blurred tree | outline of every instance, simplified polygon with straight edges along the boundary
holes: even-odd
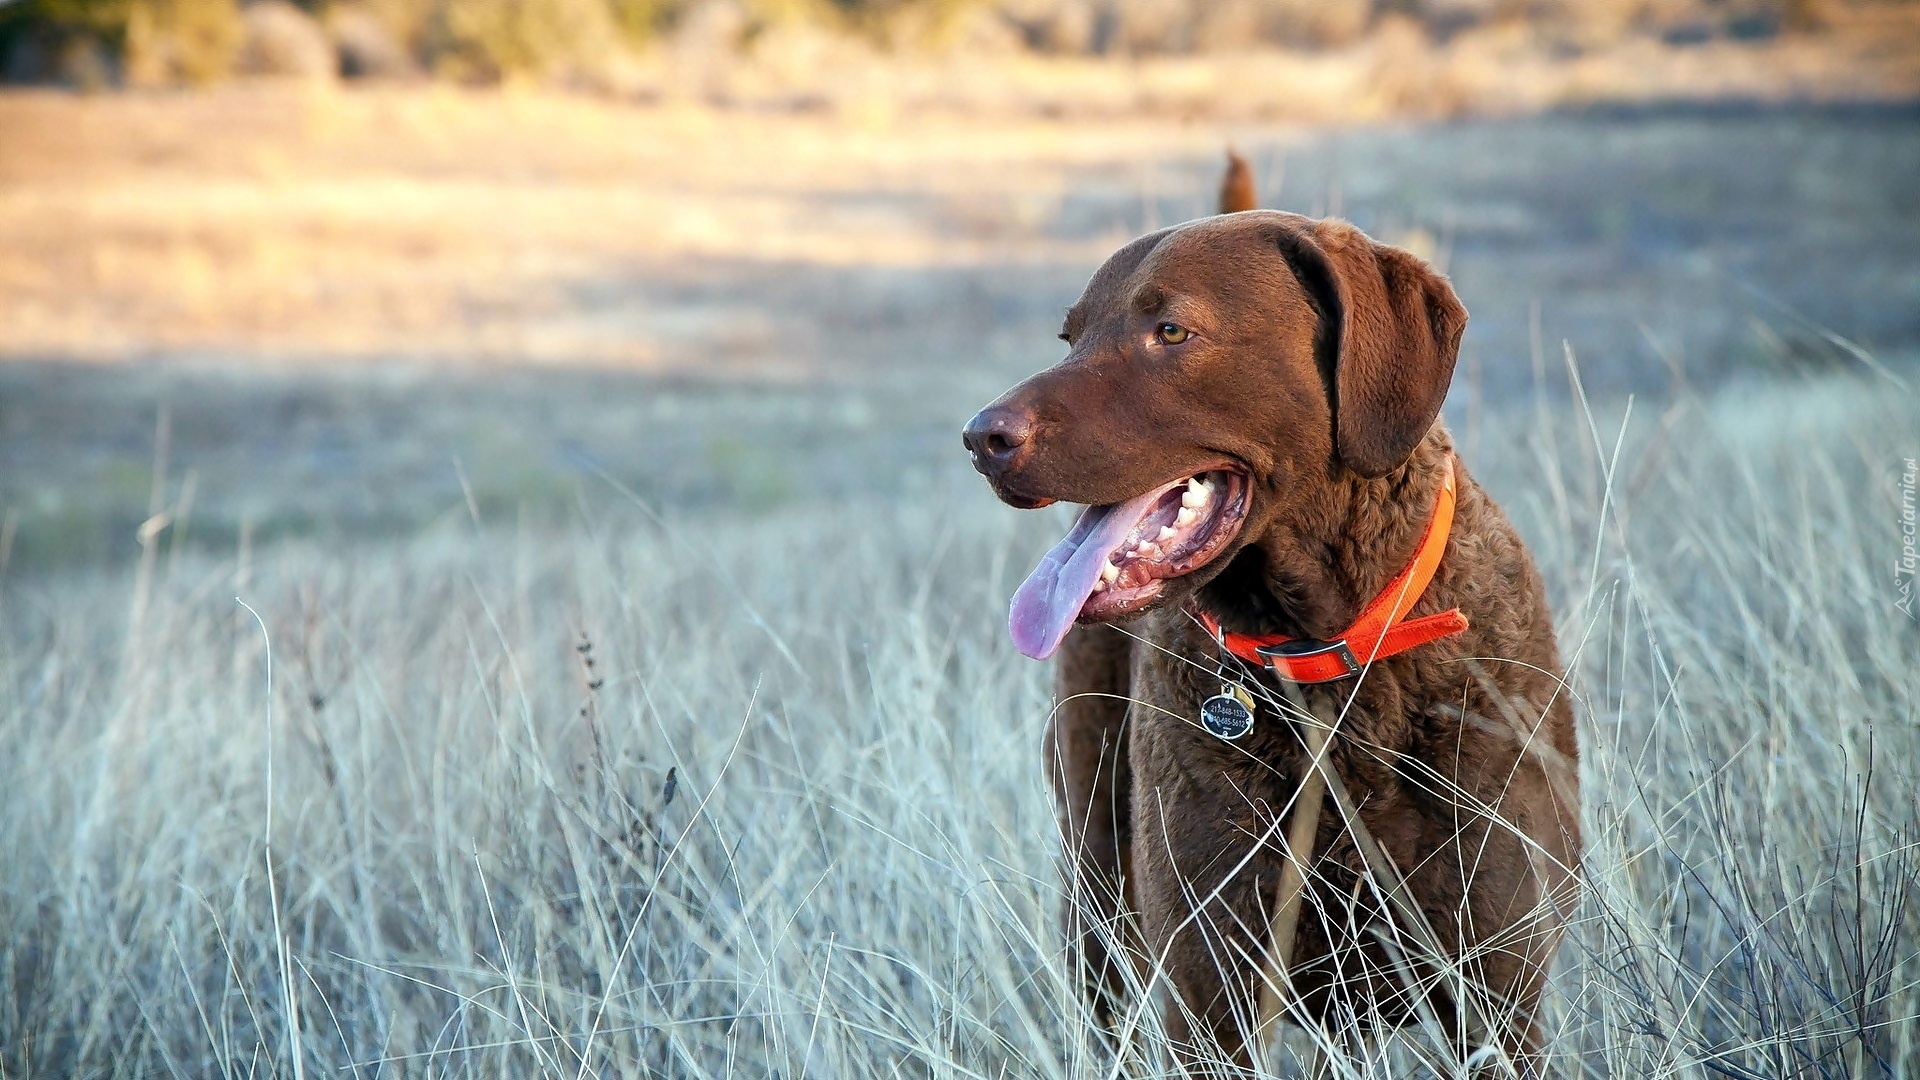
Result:
[[[132,0],[27,0],[23,3],[0,7],[0,28],[8,29],[29,24],[40,24],[92,32],[111,38],[116,46],[120,43]]]
[[[309,80],[328,80],[337,74],[340,63],[334,44],[316,19],[289,0],[251,0],[240,11],[245,32],[244,41],[236,60],[236,73],[258,76],[294,77]]]
[[[799,0],[761,0],[755,6],[778,18],[795,16],[814,19],[849,30],[885,45],[924,44],[941,39],[965,11],[977,4],[980,0]]]
[[[634,44],[646,44],[662,33],[673,28],[690,5],[684,0],[608,0],[615,23],[627,41]]]
[[[18,3],[0,5],[0,75],[12,82],[56,82],[89,87],[117,80],[118,70],[112,66],[123,49],[130,0],[28,0]]]
[[[605,59],[618,31],[615,15],[607,0],[442,0],[436,5],[426,33],[425,50],[429,66],[435,73],[461,81],[486,82],[577,73],[597,68]]]
[[[869,18],[877,18],[881,24],[881,36],[890,43],[925,44],[946,40],[969,12],[980,5],[980,0],[836,0],[844,6],[850,3]]]
[[[121,79],[137,85],[180,83],[203,84],[227,75],[244,36],[236,0],[26,0],[22,3],[0,6],[0,51],[8,80],[86,83]]]
[[[131,0],[127,7],[123,59],[126,81],[132,85],[207,84],[229,74],[245,34],[235,0]]]
[[[344,75],[402,77],[423,70],[466,82],[596,75],[605,72],[621,49],[643,47],[666,34],[698,34],[700,25],[738,26],[721,47],[747,51],[766,29],[801,24],[860,36],[886,47],[938,46],[986,25],[1008,42],[1041,52],[1126,55],[1228,51],[1275,45],[1304,49],[1339,48],[1389,30],[1434,41],[1495,24],[1523,25],[1558,52],[1572,54],[1642,35],[1681,48],[1716,40],[1753,41],[1823,29],[1864,8],[1912,5],[1916,0],[1369,0],[278,0],[278,7],[255,0],[0,0],[0,81],[58,82],[73,86],[199,84],[222,78],[236,68],[313,71],[330,63]],[[289,4],[319,18],[328,32],[323,45],[311,26]],[[264,8],[243,16],[241,2]]]
[[[419,73],[418,54],[422,29],[428,9],[415,2],[370,3],[365,0],[330,4],[325,13],[325,20],[336,51],[339,73],[346,78],[407,78]]]

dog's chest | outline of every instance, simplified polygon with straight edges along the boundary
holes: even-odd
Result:
[[[1135,736],[1151,744],[1168,765],[1178,764],[1183,772],[1205,771],[1210,786],[1223,782],[1246,783],[1260,787],[1291,782],[1300,765],[1303,745],[1295,726],[1280,711],[1281,690],[1270,677],[1225,661],[1209,639],[1179,626],[1148,626],[1135,657],[1131,682]]]

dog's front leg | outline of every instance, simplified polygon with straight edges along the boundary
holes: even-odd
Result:
[[[1242,748],[1194,731],[1171,709],[1144,708],[1131,734],[1134,771],[1134,884],[1148,960],[1166,1006],[1165,1023],[1175,1061],[1189,1073],[1209,1073],[1220,1063],[1251,1069],[1257,1044],[1271,1034],[1256,1034],[1259,968],[1266,954],[1269,909],[1279,882],[1286,827],[1273,819],[1272,798],[1288,784]]]
[[[1058,703],[1046,730],[1044,750],[1047,772],[1055,797],[1068,873],[1068,898],[1062,909],[1063,928],[1085,983],[1089,1002],[1102,1025],[1108,1025],[1123,999],[1127,980],[1115,947],[1135,937],[1127,916],[1131,833],[1129,807],[1131,773],[1126,722],[1129,704],[1131,639],[1109,626],[1086,626],[1071,630],[1058,655]]]

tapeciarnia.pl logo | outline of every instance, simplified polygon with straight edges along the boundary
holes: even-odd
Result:
[[[1901,538],[1900,556],[1896,561],[1894,572],[1896,595],[1896,606],[1911,619],[1915,617],[1914,604],[1914,587],[1916,571],[1916,475],[1920,473],[1915,458],[1904,458],[1900,484],[1900,504],[1899,527]]]

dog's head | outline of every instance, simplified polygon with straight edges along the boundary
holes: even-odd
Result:
[[[1062,501],[1087,505],[1070,534],[1050,551],[1014,597],[1011,625],[1017,646],[1031,657],[1049,656],[1075,621],[1112,622],[1189,596],[1277,521],[1288,520],[1343,472],[1377,478],[1400,468],[1431,427],[1445,398],[1467,314],[1445,279],[1408,252],[1376,243],[1349,224],[1271,211],[1250,211],[1194,221],[1135,240],[1108,259],[1069,311],[1061,335],[1070,347],[1065,360],[1008,391],[969,422],[964,441],[1001,500],[1025,509]]]

